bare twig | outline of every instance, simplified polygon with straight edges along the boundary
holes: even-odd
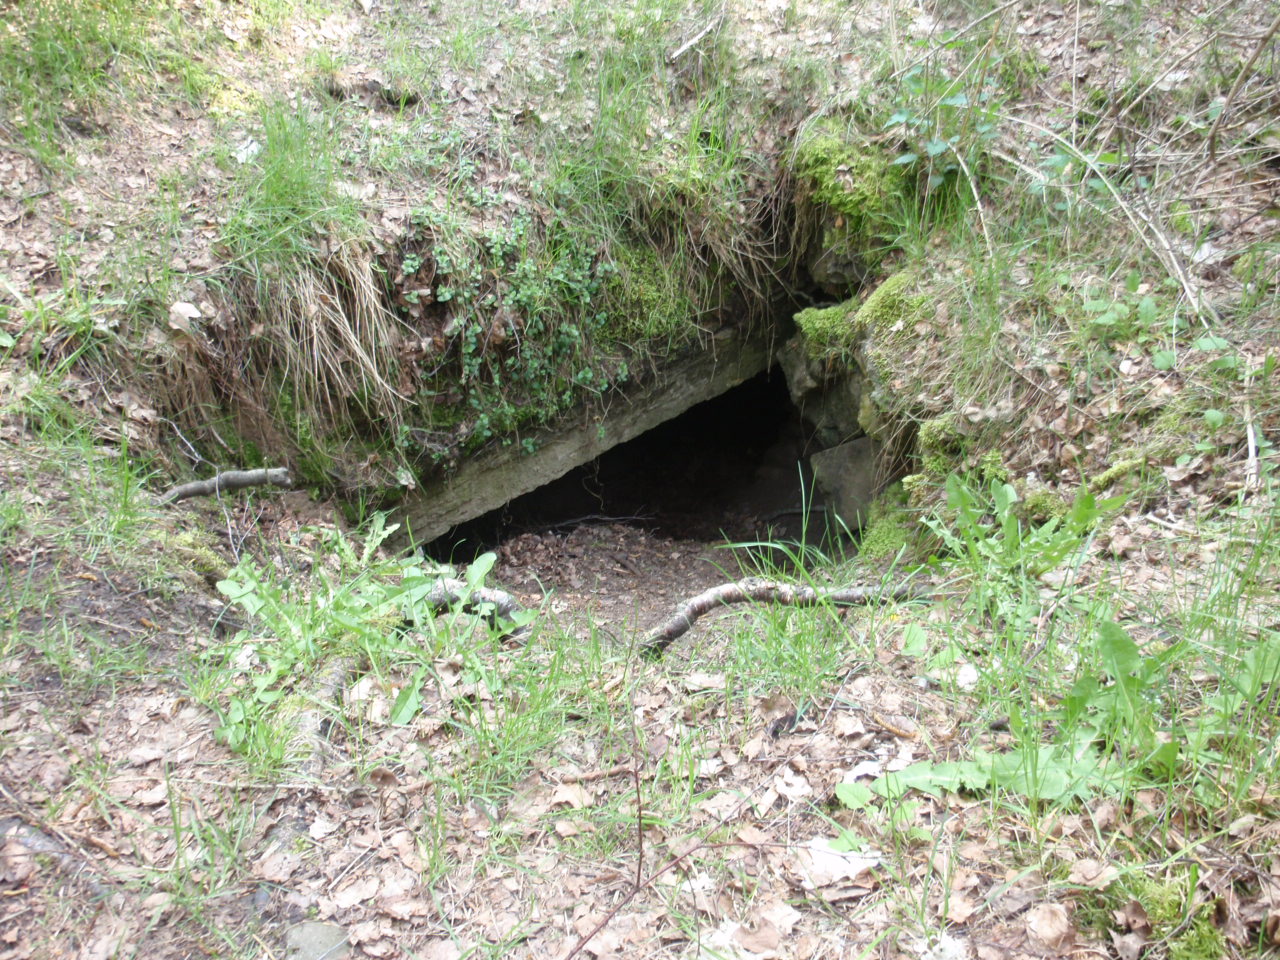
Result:
[[[1280,30],[1280,14],[1275,19],[1255,47],[1248,59],[1239,72],[1223,103],[1221,110],[1210,131],[1208,142],[1208,156],[1211,163],[1216,159],[1217,139],[1220,127],[1238,91],[1261,53]]]
[[[956,159],[969,184],[974,200],[980,225],[991,264],[995,267],[996,255],[977,182],[960,151],[953,148],[951,152]]]
[[[635,776],[640,768],[640,764],[630,762],[616,765],[610,768],[580,773],[569,773],[557,777],[556,783],[589,783],[622,775]]]
[[[82,845],[60,829],[43,821],[32,806],[0,782],[0,794],[19,815],[0,819],[0,842],[9,837],[16,840],[34,856],[47,856],[52,858],[59,870],[69,878],[80,883],[96,898],[105,899],[113,892],[113,885],[102,869],[83,849]],[[91,871],[98,873],[108,882],[100,882],[87,875]]]
[[[682,56],[695,46],[705,37],[721,24],[723,17],[723,12],[715,17],[709,22],[696,34],[668,56],[667,62],[672,65]]]
[[[1005,113],[1004,118],[1027,127],[1059,144],[1072,158],[1085,165],[1103,185],[1129,221],[1137,235],[1178,281],[1188,301],[1204,323],[1206,315],[1216,323],[1221,321],[1215,309],[1199,292],[1168,238],[1151,217],[1139,213],[1132,203],[1128,203],[1094,159],[1080,150],[1064,137],[1039,123]]]
[[[436,612],[461,603],[468,607],[480,604],[492,604],[497,615],[509,619],[526,609],[509,593],[498,589],[485,587],[470,588],[463,580],[442,577],[438,580],[424,599],[426,604]],[[523,627],[512,634],[519,635],[527,631],[527,627]]]
[[[170,489],[159,498],[159,503],[163,505],[191,497],[216,494],[226,490],[234,490],[261,485],[273,485],[288,488],[294,484],[287,468],[270,468],[245,471],[233,470],[220,473],[210,479],[182,484]]]
[[[926,589],[906,584],[889,588],[867,587],[851,587],[823,590],[755,578],[748,578],[741,581],[723,584],[705,591],[684,602],[668,620],[650,632],[641,649],[649,656],[660,656],[669,645],[689,630],[698,619],[722,605],[749,602],[765,602],[802,607],[828,603],[838,606],[850,606],[882,601],[911,599],[927,595]]]
[[[1244,488],[1247,493],[1253,493],[1261,487],[1258,440],[1251,402],[1248,398],[1250,389],[1252,385],[1252,375],[1246,378],[1245,386],[1244,417],[1246,428],[1246,443],[1247,455],[1245,467]]]

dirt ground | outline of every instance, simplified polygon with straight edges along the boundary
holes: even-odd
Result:
[[[1274,950],[1280,917],[1275,796],[1249,796],[1250,812],[1229,823],[1203,823],[1159,789],[1020,818],[969,792],[921,794],[882,822],[839,801],[838,787],[929,759],[949,759],[974,740],[995,751],[1010,743],[1010,716],[981,712],[907,653],[922,632],[958,619],[947,602],[841,612],[737,609],[702,620],[656,664],[635,655],[640,639],[685,598],[743,574],[737,558],[707,537],[680,539],[612,521],[520,533],[500,544],[492,581],[543,612],[531,639],[495,637],[476,664],[441,655],[412,723],[391,724],[402,676],[308,676],[310,698],[325,704],[312,756],[285,775],[261,775],[217,738],[217,718],[197,700],[205,657],[247,624],[214,585],[244,555],[306,576],[336,510],[301,493],[156,506],[157,476],[94,498],[123,442],[170,457],[186,440],[135,384],[68,374],[48,399],[25,371],[34,351],[55,362],[74,348],[77,333],[60,323],[24,331],[2,357],[0,427],[0,490],[5,533],[0,582],[0,960],[35,958],[339,957],[776,958],[912,957],[933,960],[1156,955],[1140,903],[1109,914],[1098,906],[1120,867],[1137,875],[1196,856],[1193,893],[1234,943]],[[221,311],[205,282],[219,265],[217,206],[233,175],[207,157],[212,144],[249,145],[249,129],[227,132],[226,114],[151,95],[99,121],[103,135],[69,139],[77,174],[54,184],[27,150],[0,145],[0,295],[8,305],[61,296],[73,261],[75,282],[102,294],[92,310],[59,300],[83,331],[116,323],[113,255],[131,243],[181,278],[181,304],[214,323]],[[1036,332],[1015,315],[1000,333],[1004,374],[1036,402],[1011,432],[1011,470],[1077,486],[1135,439],[1141,419],[1186,386],[1179,371],[1155,371],[1145,348],[1116,344],[1117,380],[1097,388],[1055,354],[1018,354]],[[1259,483],[1258,436],[1230,424],[1214,436],[1218,451],[1150,467],[1169,481],[1163,501],[1137,503],[1092,544],[1102,561],[1079,572],[1089,586],[1173,597],[1239,541],[1198,537],[1194,521]],[[799,49],[829,65],[837,87],[854,90],[867,69],[859,36],[891,28],[903,70],[945,27],[965,28],[968,17],[870,4],[830,22],[803,5],[768,1],[740,8],[746,79],[787,92],[778,66]],[[383,85],[387,9],[362,1],[259,44],[240,5],[185,4],[227,37],[227,98],[312,88],[306,57],[315,50],[344,53],[353,90]],[[1045,103],[1026,114],[1046,125],[1087,79],[1098,90],[1126,80],[1105,23],[1120,3],[1091,6],[1025,5],[1012,28],[1044,64]],[[1174,250],[1208,292],[1228,287],[1231,249],[1273,235],[1277,177],[1222,168],[1192,178],[1221,209],[1214,242]],[[496,111],[552,117],[558,105],[505,102],[500,67],[534,52],[481,45],[471,77],[446,69],[436,87],[463,139],[481,136]],[[498,686],[551,668],[579,671],[557,735],[519,726],[538,688]],[[1216,6],[1143,17],[1174,60],[1193,51]],[[465,794],[488,757],[513,746],[478,737],[501,729],[532,743],[513,782]],[[374,233],[394,241],[408,187],[354,173],[352,185],[387,214]],[[149,198],[180,177],[192,177],[174,234],[132,219]],[[788,655],[795,675],[810,661],[828,664],[820,699],[788,693],[767,671]],[[58,402],[93,420],[90,442],[68,454],[49,453],[46,434],[63,421]],[[1274,16],[1265,4],[1244,4],[1225,42],[1245,54]],[[1239,338],[1248,364],[1274,349],[1274,327]],[[1004,396],[962,408],[974,425],[1010,414]],[[775,157],[794,131],[764,127],[753,147]],[[181,332],[181,311],[148,347],[161,362]],[[478,181],[500,192],[516,175],[480,160]],[[747,690],[741,663],[752,656],[763,680]],[[1134,621],[1134,636],[1160,641],[1161,625]],[[213,536],[214,556],[182,536],[193,530]],[[1150,836],[1167,837],[1158,865],[1146,859]],[[991,639],[974,634],[964,648],[977,659]],[[918,351],[940,356],[926,329]],[[956,400],[945,383],[930,404]]]

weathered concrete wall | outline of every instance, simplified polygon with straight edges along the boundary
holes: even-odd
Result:
[[[605,412],[586,417],[580,423],[567,422],[533,436],[538,448],[530,455],[516,445],[485,450],[463,462],[451,475],[423,483],[401,509],[399,518],[414,542],[430,542],[457,525],[480,516],[550,482],[617,445],[634,438],[768,369],[773,361],[773,343],[769,331],[760,331],[744,339],[726,338],[670,363],[651,381],[624,396],[612,398]]]

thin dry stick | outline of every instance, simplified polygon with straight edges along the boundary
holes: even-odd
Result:
[[[1244,488],[1246,492],[1252,493],[1260,487],[1260,470],[1257,437],[1255,424],[1250,402],[1247,398],[1252,382],[1252,372],[1246,376],[1245,387],[1244,418],[1246,426],[1247,456],[1245,469]]]
[[[1198,313],[1205,314],[1216,323],[1220,323],[1220,318],[1214,308],[1200,296],[1169,240],[1156,225],[1137,212],[1133,205],[1126,202],[1109,178],[1088,155],[1078,149],[1061,135],[1038,123],[1005,113],[1004,118],[1032,129],[1058,143],[1076,160],[1084,164],[1104,186],[1130,222],[1138,236],[1176,278],[1189,302]]]
[[[927,595],[927,590],[907,584],[891,588],[851,587],[822,590],[755,578],[723,584],[707,590],[684,602],[668,620],[650,632],[641,648],[647,656],[660,656],[671,643],[687,632],[698,619],[721,606],[747,602],[765,602],[804,607],[825,603],[841,606],[860,605],[878,601],[910,599]]]
[[[1208,155],[1210,163],[1216,160],[1216,146],[1219,129],[1239,89],[1263,50],[1280,30],[1280,14],[1275,19],[1255,47],[1249,58],[1239,72],[1223,103],[1222,108],[1211,129],[1208,140]]]
[[[435,612],[441,612],[459,604],[473,609],[476,605],[492,604],[495,612],[500,618],[511,619],[526,609],[514,596],[500,589],[481,587],[472,588],[460,579],[440,577],[423,599],[425,604]],[[512,637],[527,633],[530,628],[526,625],[512,632]]]
[[[668,56],[667,61],[669,65],[673,63],[689,50],[698,44],[702,39],[716,28],[721,22],[723,18],[723,11],[715,17],[694,36],[674,52]]]
[[[236,470],[224,471],[207,480],[195,481],[175,486],[163,494],[158,500],[162,506],[190,497],[215,494],[227,490],[234,490],[261,485],[272,485],[289,488],[293,486],[291,477],[287,468],[271,468],[245,471]]]
[[[952,152],[955,157],[971,188],[990,262],[994,266],[996,258],[995,249],[992,240],[977,183],[959,150],[952,148]]]

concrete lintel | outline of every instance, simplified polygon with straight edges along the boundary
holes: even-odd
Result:
[[[664,366],[654,379],[630,392],[607,398],[606,409],[573,423],[572,419],[535,435],[536,451],[528,455],[517,445],[491,448],[463,461],[451,475],[426,480],[402,505],[400,518],[415,542],[429,542],[453,527],[480,516],[558,478],[574,468],[591,461],[613,447],[634,438],[768,369],[772,363],[772,341],[767,330],[746,339],[714,341],[711,347],[690,353]]]

